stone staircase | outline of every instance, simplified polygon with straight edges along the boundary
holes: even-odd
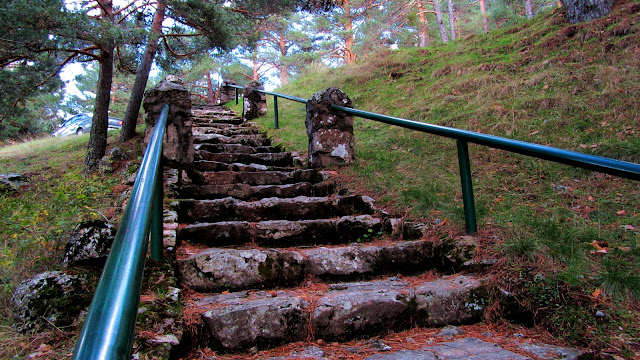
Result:
[[[484,279],[477,275],[456,273],[471,247],[420,239],[421,235],[416,225],[403,224],[375,207],[374,200],[338,187],[327,173],[313,169],[306,169],[298,156],[271,144],[269,139],[249,123],[242,123],[232,111],[219,107],[201,106],[193,110],[193,130],[196,155],[193,172],[189,174],[191,184],[180,189],[176,258],[178,280],[183,289],[183,305],[188,333],[181,346],[191,348],[210,348],[222,353],[254,353],[258,350],[298,341],[339,342],[378,336],[419,326],[430,327],[476,323],[482,320],[487,297]]]

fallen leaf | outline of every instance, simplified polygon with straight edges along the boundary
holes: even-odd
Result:
[[[589,201],[593,201],[596,199],[594,197],[590,195],[589,197],[588,195],[588,199]]]
[[[598,298],[601,294],[601,289],[597,288],[592,294],[593,297]]]
[[[623,225],[623,227],[625,230],[629,230],[632,231],[636,229],[634,226],[630,225]]]
[[[223,294],[229,294],[229,290],[226,290],[221,293]]]
[[[619,250],[626,251],[630,251],[631,249],[631,247],[618,247]]]
[[[443,221],[436,225],[436,227],[439,227],[445,225],[447,222],[448,218],[445,218]]]
[[[593,253],[608,253],[607,247],[603,247],[598,244],[598,242],[594,240],[590,244],[597,250],[593,251],[591,252]]]
[[[622,210],[617,211],[616,214],[619,215],[625,215],[627,214],[626,210],[622,209]]]

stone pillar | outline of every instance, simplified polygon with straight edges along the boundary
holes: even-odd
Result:
[[[145,147],[148,142],[153,131],[156,122],[159,117],[163,104],[169,104],[170,106],[165,134],[163,141],[163,159],[166,165],[180,167],[191,166],[194,158],[194,152],[192,132],[191,107],[191,98],[190,93],[183,85],[181,80],[175,76],[169,75],[155,87],[146,91],[143,106],[146,112],[145,117],[146,128],[145,133]]]
[[[230,85],[237,85],[237,83],[233,80],[225,79],[222,83],[220,88],[219,105],[223,105],[231,101],[235,100],[236,88],[232,88],[227,86]]]
[[[338,88],[332,87],[326,90],[320,91],[313,95],[306,105],[306,126],[309,143],[308,151],[309,161],[312,167],[319,168],[336,165],[349,164],[355,160],[355,139],[353,133],[354,118],[342,112],[333,110],[331,105],[335,105],[352,108],[352,104],[347,95]]]
[[[257,118],[266,114],[267,110],[266,96],[265,94],[254,91],[256,89],[260,90],[264,90],[262,83],[256,80],[253,80],[246,84],[243,90],[244,103],[243,108],[243,120],[246,121],[251,120]]]

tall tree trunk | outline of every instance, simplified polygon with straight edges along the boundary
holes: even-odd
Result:
[[[280,68],[280,77],[281,85],[285,85],[288,84],[288,66],[283,64]]]
[[[449,22],[451,38],[452,41],[456,40],[457,36],[456,37],[455,21],[455,17],[453,0],[448,0],[448,6]],[[433,0],[436,1],[438,0]]]
[[[253,64],[252,75],[252,80],[259,80],[258,67],[258,59],[257,48],[254,54]]]
[[[356,62],[357,56],[353,50],[353,46],[355,42],[354,38],[353,29],[353,19],[351,18],[350,7],[350,0],[343,0],[343,7],[345,14],[345,21],[344,25],[345,29],[345,45],[343,58],[344,58],[346,64],[350,64]]]
[[[428,38],[428,31],[423,0],[419,0],[418,3],[419,12],[420,30],[420,47],[425,47],[427,46]]]
[[[534,15],[532,0],[525,0],[525,9],[527,18],[529,19],[533,18],[535,14]]]
[[[157,0],[156,11],[152,23],[147,45],[140,64],[137,71],[135,80],[124,117],[119,141],[124,142],[134,137],[137,120],[142,102],[151,67],[158,48],[158,40],[162,33],[162,25],[165,15],[165,5],[162,0]]]
[[[214,105],[215,103],[215,93],[214,91],[210,72],[206,72],[207,82],[207,96],[208,104],[210,105]]]
[[[442,41],[446,43],[447,42],[449,41],[447,33],[445,26],[443,22],[442,12],[440,7],[439,0],[433,0],[433,4],[434,10],[440,33]]]
[[[288,72],[289,68],[288,65],[281,61],[280,69],[280,77],[281,85],[285,85],[288,84]],[[287,51],[286,40],[284,34],[280,34],[279,44],[279,48],[281,56],[281,60],[282,58],[283,60],[286,55]]]
[[[115,46],[113,40],[107,40],[106,44],[100,44],[99,76],[96,88],[96,96],[88,149],[85,161],[85,173],[92,172],[97,166],[100,160],[106,154],[108,121],[108,115],[110,100],[110,95],[113,78],[113,58]],[[108,21],[113,23],[113,9],[111,0],[98,0],[101,8],[103,21]]]
[[[480,0],[480,4],[483,21],[483,29],[484,33],[488,33],[489,29],[488,19],[487,15],[486,10],[485,0]]]

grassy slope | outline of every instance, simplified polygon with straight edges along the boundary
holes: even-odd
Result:
[[[315,92],[336,85],[349,95],[356,108],[410,119],[487,133],[640,163],[640,3],[618,3],[611,16],[585,24],[569,25],[561,11],[539,15],[533,20],[483,36],[470,37],[451,44],[419,49],[382,51],[354,65],[313,73],[277,91],[306,98]],[[480,257],[499,257],[506,275],[501,285],[516,293],[519,301],[532,309],[548,309],[535,319],[569,340],[603,347],[624,337],[638,339],[636,318],[624,309],[637,309],[636,297],[640,294],[640,185],[636,182],[471,145],[473,178],[480,226]],[[356,119],[357,164],[339,171],[349,186],[373,195],[395,215],[422,219],[431,227],[431,237],[458,235],[464,230],[455,142],[362,119]],[[274,131],[270,115],[259,121],[275,139],[292,150],[307,151],[303,104],[280,100],[280,130]],[[595,317],[597,309],[607,313],[606,321]]]
[[[66,330],[77,331],[73,329],[60,329],[34,336],[17,334],[10,327],[12,320],[9,299],[17,284],[24,279],[40,272],[59,268],[62,254],[70,233],[79,221],[108,217],[112,222],[118,223],[120,217],[118,211],[121,182],[125,176],[120,169],[111,174],[97,174],[85,176],[82,172],[89,134],[62,138],[46,138],[0,148],[0,173],[16,172],[28,175],[31,179],[31,185],[16,195],[0,195],[0,300],[0,358],[8,358],[15,355],[26,356],[41,344],[51,345],[68,340]],[[141,153],[140,138],[122,146],[134,161]],[[109,145],[115,143],[118,133],[110,132]]]

